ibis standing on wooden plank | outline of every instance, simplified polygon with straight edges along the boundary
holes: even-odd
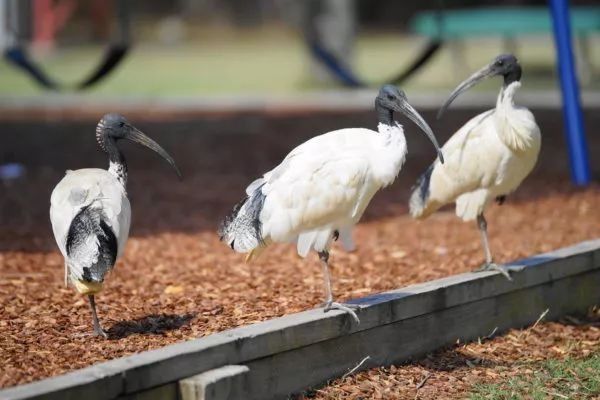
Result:
[[[456,215],[466,221],[477,221],[485,254],[485,264],[478,270],[497,270],[510,279],[508,272],[505,268],[494,263],[489,247],[487,232],[487,224],[484,214],[485,207],[495,198],[501,205],[507,195],[514,191],[532,170],[537,160],[541,143],[540,131],[533,115],[528,109],[514,105],[514,96],[521,85],[521,67],[514,55],[500,55],[489,65],[478,71],[458,86],[451,94],[438,113],[438,119],[454,99],[480,81],[493,76],[503,76],[503,84],[497,99],[496,108],[485,112],[474,117],[455,133],[441,149],[446,161],[443,165],[435,161],[417,181],[410,198],[410,212],[413,217],[425,218],[446,204],[456,202]]]
[[[112,269],[117,259],[122,255],[129,232],[131,212],[126,190],[127,176],[127,164],[116,143],[119,139],[127,139],[138,143],[151,149],[168,161],[181,179],[181,175],[171,156],[155,142],[129,123],[123,116],[116,114],[107,114],[99,122],[96,129],[96,139],[101,149],[109,156],[109,170],[91,168],[73,171],[69,170],[53,191],[51,197],[50,217],[56,242],[65,260],[65,283],[71,282],[78,292],[88,296],[93,318],[94,334],[107,337],[100,325],[95,308],[95,294],[101,291],[106,274]]]
[[[312,250],[318,253],[323,269],[325,288],[325,310],[338,309],[348,312],[358,323],[358,318],[352,308],[333,301],[328,265],[331,242],[339,237],[345,249],[350,250],[354,247],[351,236],[353,226],[358,222],[374,194],[380,189],[391,184],[395,179],[403,164],[407,150],[403,127],[394,121],[394,111],[403,113],[425,132],[442,158],[437,141],[430,127],[408,102],[404,93],[391,85],[384,85],[374,101],[379,123],[377,131],[361,128],[342,129],[326,133],[308,140],[291,151],[280,164],[249,185],[246,190],[246,196],[233,210],[220,227],[221,239],[237,252],[248,253],[247,261],[272,242],[296,243],[299,256],[304,257]]]

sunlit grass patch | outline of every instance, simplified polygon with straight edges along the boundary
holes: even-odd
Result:
[[[581,359],[569,358],[562,360],[549,360],[544,362],[527,364],[527,368],[535,370],[530,374],[523,374],[501,383],[475,384],[469,398],[473,400],[488,400],[493,399],[504,400],[531,399],[535,400],[542,399],[590,399],[600,395],[600,351],[589,357]]]

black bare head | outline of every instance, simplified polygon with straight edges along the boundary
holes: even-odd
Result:
[[[378,115],[379,123],[392,126],[393,122],[393,111],[401,112],[417,125],[427,136],[436,148],[440,162],[444,162],[443,157],[439,145],[433,132],[429,126],[416,110],[409,104],[405,93],[394,85],[386,84],[380,90],[375,101],[375,107]]]
[[[394,111],[401,111],[400,109],[402,102],[407,102],[407,98],[404,92],[395,86],[390,84],[385,84],[387,85],[382,86],[376,98],[375,103],[376,110],[379,112],[384,110],[391,116]],[[392,120],[388,121],[391,125]],[[380,113],[380,118],[382,116]]]
[[[521,67],[517,59],[514,55],[510,54],[505,54],[497,56],[494,60],[489,66],[491,71],[491,76],[499,75],[504,77],[504,85],[508,85],[513,82],[520,81],[522,73]]]
[[[439,111],[437,117],[440,118],[445,111],[456,98],[462,93],[466,91],[480,82],[494,76],[502,76],[504,79],[504,87],[516,81],[520,81],[522,72],[521,67],[516,57],[511,54],[504,54],[496,57],[492,62],[476,72],[456,87],[450,95]]]
[[[98,143],[103,150],[108,153],[111,162],[117,162],[124,163],[124,159],[115,144],[119,139],[127,139],[142,145],[156,152],[168,162],[174,169],[181,180],[181,174],[172,157],[159,145],[130,123],[127,120],[124,116],[116,113],[110,113],[103,116],[99,122],[96,129],[96,136]]]
[[[125,138],[130,125],[126,118],[120,114],[114,113],[110,113],[105,115],[104,115],[97,125],[96,134],[97,132],[97,138],[101,147],[103,146],[102,139],[105,135],[117,140]]]

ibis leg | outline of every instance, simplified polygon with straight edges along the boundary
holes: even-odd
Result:
[[[344,305],[333,301],[333,298],[331,286],[331,282],[328,264],[329,255],[329,251],[323,251],[319,253],[319,258],[321,262],[323,270],[324,278],[325,297],[324,312],[326,312],[335,309],[344,311],[351,315],[351,316],[357,323],[361,323],[355,312],[352,306],[348,305]]]
[[[65,271],[64,282],[66,288],[68,285],[68,266],[65,260],[64,269],[65,267]]]
[[[88,295],[88,297],[92,313],[93,320],[94,334],[98,336],[103,336],[101,337],[107,338],[108,336],[105,331],[101,328],[98,318],[96,310],[95,299],[94,295]]]
[[[512,280],[506,267],[495,263],[494,264],[490,249],[487,231],[487,222],[483,214],[479,214],[477,218],[477,222],[479,231],[480,231],[482,244],[484,249],[485,257],[485,264],[481,267],[475,271],[497,271],[504,275],[508,280]]]
[[[479,229],[481,236],[482,243],[484,250],[485,256],[485,260],[486,266],[493,263],[491,252],[489,247],[489,243],[487,231],[487,222],[483,214],[479,214],[477,218],[478,229]]]

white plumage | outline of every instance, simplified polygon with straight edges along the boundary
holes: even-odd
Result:
[[[486,205],[497,197],[509,194],[515,190],[535,166],[541,145],[541,135],[532,113],[525,108],[516,107],[513,102],[514,93],[521,86],[520,82],[514,82],[500,92],[496,108],[478,115],[468,122],[452,136],[442,148],[446,162],[442,165],[436,161],[433,165],[428,188],[427,200],[423,203],[419,191],[413,192],[410,202],[411,214],[416,217],[426,217],[442,206],[456,201],[456,215],[466,221],[471,221],[484,211]]]
[[[88,236],[89,245],[71,257],[67,253],[67,236],[73,220],[80,211],[87,207],[101,211],[105,218],[104,220],[114,233],[118,244],[116,259],[121,256],[128,237],[131,218],[130,204],[125,189],[114,174],[106,170],[100,169],[82,169],[74,171],[68,170],[65,176],[58,184],[53,191],[51,197],[50,217],[54,235],[59,248],[65,260],[65,265],[68,269],[71,279],[83,280],[83,268],[89,268],[98,262],[99,246],[97,236],[90,232]]]
[[[357,319],[353,311],[332,301],[327,264],[328,252],[333,240],[339,237],[346,250],[353,250],[352,228],[360,219],[373,196],[378,190],[393,183],[405,159],[407,147],[402,126],[393,121],[392,111],[403,111],[425,131],[437,147],[433,134],[428,126],[408,104],[404,95],[390,84],[382,88],[376,100],[376,106],[380,119],[377,131],[361,128],[342,129],[317,136],[293,149],[278,166],[250,184],[246,190],[247,198],[235,207],[232,215],[225,220],[220,231],[223,240],[235,251],[252,254],[272,242],[283,242],[296,244],[298,254],[304,258],[312,249],[318,253],[323,264],[326,284],[326,311],[332,307],[350,312]]]
[[[80,293],[88,296],[92,314],[95,335],[108,336],[102,329],[97,316],[94,296],[102,290],[105,277],[122,254],[129,234],[131,211],[125,188],[127,180],[127,166],[124,157],[115,144],[120,139],[132,140],[157,152],[173,166],[179,176],[181,176],[172,158],[156,143],[130,124],[125,118],[117,114],[107,114],[100,121],[96,129],[96,139],[101,149],[109,155],[109,169],[82,169],[74,171],[67,171],[65,176],[57,185],[51,195],[50,218],[56,242],[65,260],[65,283],[72,283]]]
[[[487,241],[487,224],[483,215],[486,206],[495,199],[501,199],[515,190],[532,170],[536,163],[541,145],[541,135],[533,114],[526,108],[515,106],[514,95],[520,87],[520,67],[513,56],[500,56],[489,66],[461,84],[448,101],[453,100],[460,92],[473,85],[473,81],[480,80],[493,74],[493,65],[502,60],[501,68],[495,74],[513,74],[514,80],[506,82],[498,95],[496,108],[480,114],[473,118],[454,134],[442,148],[446,162],[442,165],[436,161],[421,177],[413,189],[409,202],[411,216],[418,218],[425,218],[443,206],[454,202],[456,206],[456,215],[464,221],[478,220],[486,256],[487,268],[499,269],[492,261]]]
[[[282,163],[251,184],[246,190],[250,196],[257,189],[265,199],[259,217],[261,225],[261,239],[266,242],[296,242],[298,254],[304,258],[311,249],[320,252],[328,248],[336,231],[346,239],[345,248],[352,250],[351,230],[361,217],[374,194],[380,189],[392,183],[400,170],[406,156],[406,142],[401,125],[389,126],[380,123],[378,131],[359,128],[339,130],[315,137],[297,147],[288,154]],[[247,252],[260,244],[254,237],[250,242],[233,244],[236,251]]]

